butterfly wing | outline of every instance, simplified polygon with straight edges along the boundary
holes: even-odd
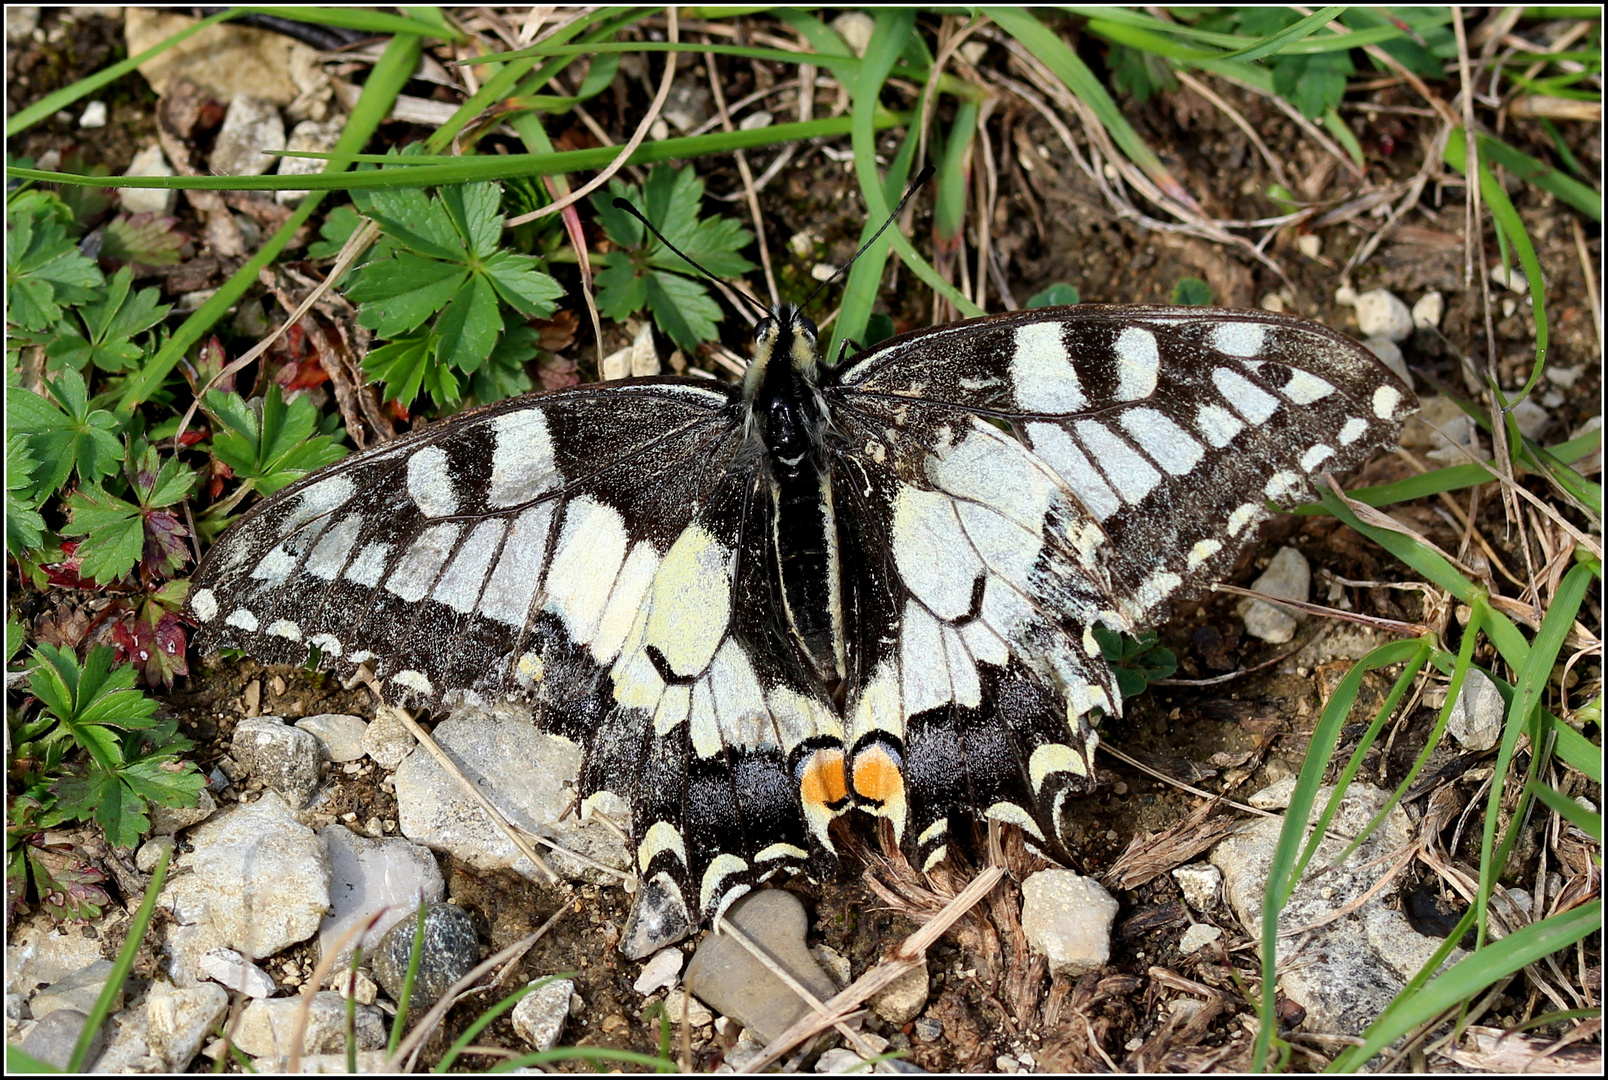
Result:
[[[576,742],[583,750],[580,794],[612,791],[630,801],[638,870],[685,904],[690,923],[740,885],[781,867],[830,862],[823,829],[808,830],[789,758],[803,745],[838,741],[837,718],[775,640],[764,551],[764,500],[756,500],[757,458],[744,444],[739,397],[709,383],[664,379],[583,388],[504,402],[344,460],[251,509],[209,552],[194,576],[190,604],[204,649],[237,648],[268,662],[303,663],[314,646],[337,672],[368,663],[398,703],[438,709],[528,700],[542,729]]]
[[[878,477],[883,494],[863,504],[891,554],[888,644],[859,671],[846,715],[851,781],[864,802],[858,779],[863,758],[869,783],[879,779],[877,745],[904,757],[899,828],[924,863],[940,856],[949,813],[960,808],[1018,823],[1054,847],[1065,797],[1088,788],[1094,738],[1084,714],[1119,705],[1111,673],[1087,629],[1096,621],[1128,632],[1164,619],[1170,599],[1198,588],[1226,571],[1269,513],[1265,504],[1309,501],[1316,474],[1353,468],[1394,437],[1414,402],[1410,390],[1362,346],[1316,324],[1268,313],[1185,308],[1081,306],[1030,311],[961,323],[887,341],[841,370],[828,390],[844,454]]]

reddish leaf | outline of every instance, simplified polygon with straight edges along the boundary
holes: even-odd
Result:
[[[183,626],[175,616],[154,604],[147,604],[142,612],[117,624],[112,632],[118,659],[131,663],[147,685],[171,688],[175,676],[188,676],[186,655],[187,635]],[[151,615],[157,616],[154,626],[150,620]]]
[[[144,528],[145,540],[141,563],[142,573],[147,581],[169,577],[189,560],[191,552],[185,540],[190,534],[180,518],[172,511],[163,508],[144,511]]]
[[[48,583],[56,587],[75,589],[92,589],[98,587],[94,580],[80,577],[81,559],[74,554],[78,546],[78,541],[64,540],[61,545],[64,558],[62,562],[44,565]]]

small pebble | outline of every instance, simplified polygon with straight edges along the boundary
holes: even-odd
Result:
[[[1523,272],[1516,267],[1506,268],[1499,264],[1491,267],[1489,275],[1492,281],[1507,288],[1512,291],[1520,294],[1527,293],[1529,289],[1529,283]]]
[[[517,1034],[539,1053],[551,1050],[557,1043],[564,1025],[570,1014],[570,1003],[574,988],[573,980],[555,979],[529,993],[515,1005],[511,1015],[511,1021]]]
[[[1178,885],[1186,903],[1196,912],[1206,912],[1214,906],[1220,895],[1223,873],[1216,867],[1206,862],[1177,867],[1170,874]]]
[[[1478,669],[1470,668],[1448,718],[1447,731],[1465,748],[1472,751],[1485,751],[1494,748],[1500,741],[1506,710],[1502,697],[1491,679]]]
[[[1359,328],[1365,337],[1384,336],[1395,342],[1400,342],[1410,336],[1414,325],[1411,311],[1399,297],[1385,289],[1374,289],[1358,296],[1356,302],[1356,315]]]
[[[1400,347],[1386,336],[1374,336],[1367,339],[1362,343],[1394,373],[1410,386],[1413,385],[1411,375]]]
[[[1181,937],[1179,947],[1181,952],[1187,955],[1214,944],[1222,937],[1223,932],[1220,927],[1197,923],[1190,926]]]
[[[1118,909],[1117,901],[1097,882],[1065,869],[1049,869],[1032,874],[1023,884],[1022,927],[1031,948],[1047,957],[1051,973],[1076,977],[1103,967],[1110,958],[1111,927]]]
[[[1413,306],[1411,313],[1414,327],[1418,329],[1432,329],[1438,327],[1444,314],[1445,300],[1439,291],[1431,290],[1423,295]]]
[[[1305,557],[1296,548],[1284,547],[1273,556],[1267,568],[1252,584],[1252,590],[1271,596],[1303,602],[1309,598],[1311,583],[1311,568]],[[1259,639],[1274,644],[1283,644],[1293,639],[1300,620],[1298,615],[1284,608],[1259,599],[1246,598],[1237,605],[1237,610],[1246,627],[1246,632]]]
[[[108,111],[105,101],[95,100],[88,103],[79,121],[79,127],[87,129],[103,128],[107,123]]]
[[[479,958],[479,944],[471,916],[462,908],[446,903],[426,904],[423,946],[412,992],[411,1008],[424,1008],[432,1004],[454,983],[474,967]],[[408,967],[417,923],[414,917],[395,924],[380,941],[373,959],[374,977],[393,999],[399,998]],[[567,991],[564,1000],[567,1008]]]
[[[912,1034],[918,1039],[925,1042],[935,1041],[942,1037],[943,1031],[943,1026],[940,1020],[930,1017],[921,1017],[914,1021]]]
[[[646,996],[662,988],[674,986],[680,973],[684,957],[678,949],[666,948],[655,954],[643,967],[633,986],[638,993]]]
[[[1321,238],[1315,234],[1309,233],[1297,237],[1297,247],[1301,254],[1308,258],[1317,258],[1321,250]]]

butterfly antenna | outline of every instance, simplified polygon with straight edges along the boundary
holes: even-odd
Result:
[[[852,267],[854,263],[888,228],[899,216],[908,202],[933,174],[934,168],[929,164],[920,171],[888,218],[871,237],[858,249],[847,263],[819,285],[809,296],[801,307],[806,309],[820,291],[843,276]]]
[[[727,284],[679,249],[630,202],[622,197],[614,197],[613,206],[632,215],[662,243],[712,282],[722,285]],[[733,286],[728,286],[739,296],[750,304],[760,313],[761,317],[770,317],[773,313],[771,309],[755,298],[744,289]]]

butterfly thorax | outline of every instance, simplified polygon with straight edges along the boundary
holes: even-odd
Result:
[[[779,597],[784,636],[793,639],[807,665],[826,687],[837,687],[845,670],[842,592],[838,528],[832,500],[832,477],[825,440],[826,417],[817,384],[821,371],[814,323],[793,305],[782,305],[756,328],[754,357],[744,383],[744,398],[750,410],[752,436],[762,444],[764,466],[756,480],[764,486],[773,539],[775,589]]]

